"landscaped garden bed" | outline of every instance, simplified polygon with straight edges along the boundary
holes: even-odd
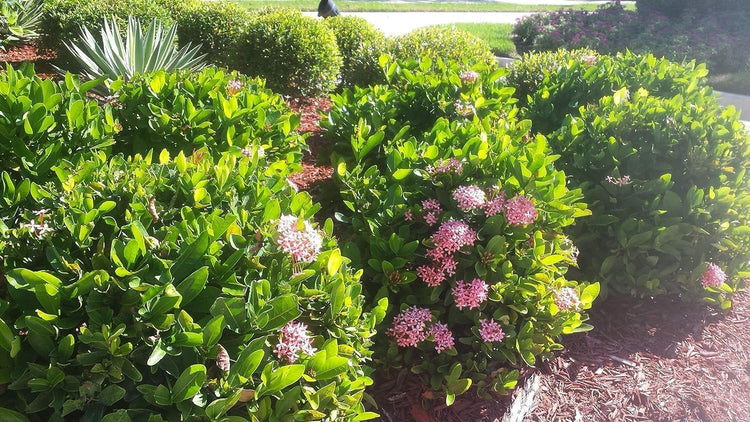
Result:
[[[747,331],[750,187],[745,171],[750,160],[750,140],[734,110],[718,107],[701,65],[682,65],[644,54],[601,55],[583,50],[529,56],[510,69],[498,68],[486,42],[453,28],[430,28],[388,40],[360,19],[338,18],[321,22],[284,9],[253,12],[218,2],[105,1],[83,7],[74,0],[46,1],[38,43],[51,49],[42,56],[27,46],[9,47],[8,56],[62,67],[54,79],[41,78],[29,64],[8,68],[0,77],[0,199],[0,420],[220,420],[489,420],[526,414],[533,419],[743,420],[750,369]],[[722,391],[727,397],[705,404]]]

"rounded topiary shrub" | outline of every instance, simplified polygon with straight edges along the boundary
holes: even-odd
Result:
[[[211,62],[232,68],[235,62],[236,45],[245,26],[250,19],[251,13],[235,3],[225,2],[214,2],[199,0],[189,2],[176,13],[177,31],[180,46],[190,45],[201,45],[201,54],[207,54],[206,59]]]
[[[306,193],[296,193],[286,180],[289,170],[284,162],[266,162],[255,150],[245,154],[238,147],[215,160],[204,151],[172,157],[164,150],[155,162],[151,155],[128,158],[96,156],[76,164],[64,161],[54,169],[58,180],[17,195],[4,184],[1,196],[13,206],[0,208],[0,271],[7,281],[0,293],[0,382],[7,389],[0,397],[0,419],[40,421],[57,420],[276,420],[367,419],[378,415],[363,410],[363,389],[372,382],[363,364],[370,358],[369,343],[377,317],[362,312],[361,285],[332,240],[330,219],[321,230],[311,220],[318,207]],[[375,315],[383,315],[384,309],[374,308]]]
[[[341,68],[341,86],[366,86],[382,82],[384,78],[383,73],[378,61],[380,56],[387,52],[387,40],[384,34],[363,18],[354,16],[338,16],[336,17],[322,20],[326,25],[334,31],[337,44],[343,60],[343,64]]]
[[[334,32],[321,22],[313,18],[304,16],[298,10],[275,8],[256,12],[238,41],[236,55],[236,69],[243,73],[265,78],[270,88],[287,94],[309,96],[319,95],[332,91],[335,87],[339,77],[342,61],[336,42]]]
[[[115,138],[115,150],[127,153],[148,151],[153,148],[166,148],[173,152],[181,150],[187,153],[196,148],[207,146],[211,152],[224,151],[234,146],[242,148],[259,147],[271,157],[281,158],[290,153],[300,156],[302,149],[306,148],[303,137],[296,132],[300,122],[300,116],[290,110],[281,96],[266,89],[264,80],[248,78],[234,72],[229,74],[211,67],[198,72],[180,71],[169,73],[161,71],[146,75],[139,75],[126,82],[116,81],[109,85],[117,105],[114,112],[122,128]]]
[[[460,30],[454,27],[447,28],[439,27],[430,27],[417,29],[407,34],[396,37],[391,40],[391,54],[400,59],[429,57],[434,63],[439,59],[445,61],[454,61],[468,65],[480,63],[496,66],[496,60],[488,43],[480,38],[468,32]]]
[[[445,391],[448,405],[471,386],[477,386],[480,394],[495,392],[504,393],[515,385],[518,365],[532,365],[562,347],[558,342],[561,335],[590,329],[585,312],[599,292],[598,284],[578,283],[567,278],[568,265],[575,265],[577,253],[573,243],[562,234],[577,218],[589,214],[579,190],[568,190],[565,173],[556,170],[544,136],[528,137],[529,121],[483,119],[467,123],[439,119],[428,137],[407,139],[391,143],[385,151],[386,160],[378,165],[364,166],[342,161],[336,167],[346,209],[339,217],[351,224],[355,239],[345,247],[345,254],[366,267],[363,278],[372,298],[388,297],[393,305],[385,321],[386,335],[380,339],[378,356],[384,364],[422,374],[433,389]]]
[[[653,97],[646,89],[631,91],[623,88],[582,110],[580,117],[568,117],[551,142],[552,149],[561,156],[557,166],[569,175],[573,185],[581,186],[593,214],[576,225],[573,240],[581,249],[581,267],[587,276],[604,280],[611,289],[641,297],[665,293],[681,295],[688,299],[703,298],[724,308],[731,307],[731,294],[744,283],[742,279],[749,276],[750,245],[748,221],[750,214],[750,187],[746,172],[750,165],[750,140],[734,109],[719,109],[713,96],[686,98],[680,95],[670,98]]]

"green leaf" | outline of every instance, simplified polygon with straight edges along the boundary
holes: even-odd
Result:
[[[301,312],[298,307],[296,296],[289,294],[284,294],[273,299],[266,304],[267,311],[263,312],[263,313],[268,315],[268,319],[261,328],[267,331],[275,331],[300,316]]]
[[[376,413],[372,412],[365,412],[358,414],[353,420],[354,422],[361,421],[371,420],[380,417],[380,415]]]
[[[397,169],[393,174],[393,178],[396,180],[402,180],[407,177],[411,173],[411,169]]]
[[[195,241],[181,251],[181,254],[173,264],[170,269],[173,279],[176,282],[181,281],[194,271],[199,268],[203,258],[209,246],[209,237],[208,233],[204,231]]]
[[[349,360],[340,356],[327,356],[326,350],[320,350],[311,358],[308,364],[309,368],[315,371],[315,378],[319,381],[321,381],[333,378],[347,371]]]
[[[101,420],[101,422],[132,422],[128,414],[127,415],[127,410],[122,409],[112,413],[105,415]]]
[[[175,383],[172,389],[171,400],[174,403],[178,403],[191,398],[196,395],[206,380],[207,376],[205,366],[200,364],[195,364],[185,369]]]
[[[260,364],[261,361],[264,356],[264,350],[253,350],[248,347],[243,350],[238,358],[236,363],[230,367],[229,380],[230,384],[235,384],[237,377],[242,377],[246,379],[251,379],[253,374]]]
[[[343,262],[343,258],[342,257],[339,248],[333,250],[329,256],[327,264],[327,268],[329,275],[333,276],[337,273],[339,269]]]
[[[331,317],[334,318],[340,313],[343,307],[346,297],[346,287],[344,283],[343,279],[338,279],[331,288],[330,299],[330,303]]]
[[[215,420],[219,418],[229,411],[237,402],[240,397],[242,390],[238,390],[228,397],[217,399],[206,407],[206,415],[213,420]]]
[[[302,376],[305,369],[305,365],[296,364],[283,366],[276,370],[272,370],[270,363],[263,371],[262,377],[265,388],[263,390],[265,394],[273,394],[298,381]]]
[[[228,328],[234,330],[240,329],[243,325],[246,319],[246,309],[244,300],[239,298],[229,298],[219,297],[211,307],[210,313],[215,316],[218,315],[223,315]]]
[[[125,389],[115,384],[111,384],[104,388],[100,393],[98,397],[99,401],[106,406],[111,406],[123,398],[125,394]]]
[[[8,325],[0,318],[0,346],[4,349],[9,352],[11,349],[11,345],[14,336]]]
[[[29,422],[29,420],[22,414],[12,410],[5,408],[0,407],[0,419],[4,422]]]
[[[204,326],[203,333],[203,345],[206,347],[211,347],[217,344],[222,336],[222,332],[224,327],[224,315],[217,315],[212,319]]]

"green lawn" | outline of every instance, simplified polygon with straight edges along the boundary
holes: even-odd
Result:
[[[498,56],[509,57],[517,56],[514,44],[509,37],[513,27],[512,24],[476,23],[458,23],[450,25],[437,25],[440,27],[454,26],[459,29],[469,32],[487,41],[490,45],[494,54]]]
[[[427,3],[423,2],[397,2],[381,1],[335,0],[335,4],[341,12],[404,12],[409,11],[413,12],[422,11],[447,12],[520,12],[557,10],[563,8],[594,10],[599,6],[596,4],[584,4],[567,6],[551,5],[526,5],[510,3],[480,2],[458,2],[440,1]],[[251,9],[257,9],[268,6],[277,6],[294,8],[306,11],[316,11],[318,3],[316,0],[233,0],[237,3]],[[635,6],[629,5],[628,8]]]

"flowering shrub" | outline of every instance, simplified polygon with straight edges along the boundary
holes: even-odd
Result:
[[[378,61],[379,57],[387,51],[387,40],[384,34],[363,18],[354,16],[338,16],[322,20],[326,26],[332,29],[335,34],[337,44],[343,60],[340,85],[347,86],[365,86],[382,82],[383,74]]]
[[[0,158],[0,168],[10,173],[17,182],[18,175],[36,180],[46,180],[50,175],[50,169],[62,159],[76,156],[81,153],[110,146],[119,127],[110,106],[101,106],[87,96],[87,92],[102,81],[81,82],[71,74],[66,74],[64,82],[37,78],[32,65],[24,65],[16,71],[8,64],[5,72],[0,74]]]
[[[388,365],[403,366],[424,375],[433,388],[445,391],[448,404],[474,384],[482,394],[490,391],[503,392],[514,386],[518,373],[513,366],[523,363],[531,365],[561,347],[557,342],[559,335],[590,329],[584,313],[598,293],[598,284],[575,283],[565,277],[569,265],[575,265],[576,250],[562,232],[578,217],[590,214],[581,200],[581,191],[567,189],[565,174],[554,169],[544,136],[529,137],[530,121],[484,118],[467,122],[438,119],[434,128],[422,136],[394,141],[384,148],[385,162],[369,165],[341,159],[336,167],[345,207],[338,218],[351,224],[355,239],[344,247],[344,254],[365,266],[364,280],[372,298],[388,297],[394,306],[386,318],[386,337],[380,343],[379,359]],[[566,295],[576,297],[564,301],[559,298]]]
[[[430,58],[432,63],[436,63],[440,60],[458,62],[465,66],[472,66],[476,64],[482,64],[494,67],[497,63],[489,45],[486,41],[468,32],[452,27],[427,27],[417,29],[407,34],[394,37],[391,41],[390,54],[400,60]]]
[[[127,153],[138,152],[143,153],[153,148],[168,148],[173,152],[181,150],[187,153],[196,148],[207,146],[212,152],[225,151],[233,146],[259,148],[272,157],[285,157],[288,153],[299,154],[305,146],[303,137],[295,132],[300,123],[299,115],[290,111],[282,97],[266,89],[263,81],[209,68],[199,72],[179,71],[168,73],[160,71],[151,74],[138,76],[127,82],[115,81],[110,86],[116,106],[114,112],[123,128],[116,136],[116,149]]]
[[[581,250],[580,268],[590,277],[600,277],[613,289],[638,296],[648,296],[665,293],[679,294],[686,298],[701,297],[724,308],[731,307],[730,297],[750,274],[747,268],[750,257],[748,218],[750,214],[750,191],[746,170],[750,165],[750,139],[733,108],[720,109],[712,96],[695,96],[690,101],[679,95],[672,98],[655,97],[643,89],[628,93],[624,88],[581,110],[581,118],[568,117],[563,125],[552,137],[551,148],[561,156],[558,164],[582,189],[594,216],[576,224],[573,240]]]
[[[599,55],[590,50],[581,49],[570,51],[561,50],[526,55],[512,66],[504,82],[516,88],[515,95],[519,102],[523,116],[532,120],[536,131],[547,134],[558,129],[567,114],[577,115],[580,107],[597,102],[601,98],[626,86],[632,93],[643,87],[654,96],[671,97],[680,94],[687,100],[704,101],[703,98],[711,96],[711,90],[707,86],[707,71],[704,65],[678,64],[662,58],[658,59],[651,55],[642,56],[630,53],[622,53],[615,56]]]
[[[639,8],[638,12],[626,10],[621,6],[613,4],[603,6],[595,11],[569,10],[535,14],[519,21],[513,31],[512,37],[519,52],[585,48],[593,49],[603,54],[631,51],[637,53],[652,53],[658,57],[663,56],[675,61],[694,60],[707,63],[712,72],[731,72],[739,70],[750,55],[750,51],[746,48],[746,41],[750,35],[748,24],[750,17],[746,7],[730,7],[722,8],[711,1],[703,2],[703,11],[692,10],[688,13],[681,13],[683,1],[665,0],[662,3],[681,3],[680,7],[668,9],[676,15],[669,17],[664,15],[667,8]],[[727,4],[736,0],[726,0]]]
[[[321,22],[313,18],[302,15],[299,10],[269,8],[255,12],[243,31],[237,43],[237,50],[232,53],[236,56],[236,69],[245,74],[262,77],[267,80],[268,86],[276,91],[296,95],[311,96],[325,94],[333,90],[337,82],[342,64],[342,59],[337,46],[334,32]]]
[[[350,270],[331,236],[331,220],[320,229],[311,223],[317,207],[307,193],[295,193],[286,180],[290,168],[283,161],[269,162],[255,153],[246,158],[237,147],[214,160],[204,149],[190,156],[161,153],[156,164],[150,155],[106,160],[102,153],[77,164],[62,160],[54,169],[58,180],[21,189],[2,178],[0,217],[0,271],[7,280],[0,297],[0,384],[8,384],[0,405],[6,417],[10,409],[37,419],[104,420],[186,418],[272,420],[368,419],[378,416],[362,409],[363,389],[372,382],[363,363],[370,359],[369,338],[377,321],[385,313],[385,301],[365,315],[359,275]],[[300,260],[292,247],[310,252]]]
[[[365,88],[343,89],[341,93],[332,95],[332,110],[321,122],[326,137],[335,141],[335,152],[342,157],[352,157],[360,163],[366,156],[369,163],[382,163],[387,145],[431,129],[439,118],[456,119],[467,122],[475,118],[496,118],[507,113],[511,108],[513,89],[502,85],[499,80],[507,70],[478,65],[469,68],[454,62],[433,61],[427,57],[416,60],[395,61],[383,55],[380,61],[386,75],[386,83]]]

